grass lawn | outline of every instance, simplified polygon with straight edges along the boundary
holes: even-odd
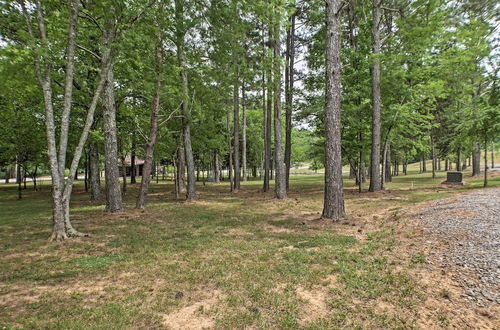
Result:
[[[398,252],[398,237],[395,231],[401,223],[400,213],[414,204],[482,187],[482,178],[472,179],[466,171],[466,187],[449,188],[440,186],[445,174],[441,171],[433,181],[430,173],[418,174],[413,165],[410,175],[395,177],[384,192],[358,194],[352,180],[345,179],[347,220],[334,223],[318,219],[322,208],[323,177],[319,175],[291,176],[290,198],[280,203],[272,195],[260,193],[261,181],[244,182],[239,193],[229,194],[228,185],[198,184],[199,202],[189,203],[175,200],[172,182],[152,183],[147,212],[133,210],[138,186],[129,185],[125,198],[127,211],[120,214],[104,214],[102,204],[89,202],[81,183],[75,189],[71,213],[75,229],[90,233],[91,237],[73,239],[60,243],[49,242],[51,223],[50,195],[46,184],[41,192],[25,190],[23,200],[17,201],[16,185],[1,185],[0,193],[0,328],[102,329],[119,328],[207,328],[256,329],[409,328],[422,326],[418,310],[427,299],[428,289],[413,274],[426,258],[420,254],[401,256]],[[429,324],[446,326],[448,316],[437,310],[430,318]],[[490,186],[500,186],[500,175],[489,180]]]

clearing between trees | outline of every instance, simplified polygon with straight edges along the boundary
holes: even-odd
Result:
[[[51,214],[48,187],[39,192],[28,191],[22,201],[16,200],[15,185],[4,185],[0,191],[1,218],[0,227],[0,326],[11,328],[158,328],[185,329],[218,328],[294,328],[317,329],[346,328],[494,328],[499,318],[498,301],[468,299],[461,279],[463,269],[449,261],[444,268],[437,260],[443,256],[454,257],[449,253],[450,243],[431,218],[445,219],[450,213],[465,222],[471,211],[446,206],[446,197],[468,199],[456,195],[472,191],[472,196],[498,195],[498,189],[478,190],[483,179],[466,176],[466,186],[451,188],[439,185],[445,175],[439,171],[437,179],[431,180],[428,173],[394,177],[384,191],[359,194],[352,180],[345,180],[346,207],[350,210],[348,218],[336,223],[321,219],[323,188],[321,175],[292,175],[288,200],[277,201],[271,192],[263,195],[258,181],[242,182],[239,193],[228,193],[227,183],[198,185],[199,201],[183,202],[175,200],[173,183],[164,181],[151,186],[150,206],[145,212],[132,208],[140,185],[130,185],[124,198],[128,211],[115,214],[104,213],[102,204],[89,201],[80,183],[76,184],[72,208],[72,222],[92,236],[73,239],[57,244],[49,242]],[[494,172],[490,181],[491,186],[500,186],[500,176]]]

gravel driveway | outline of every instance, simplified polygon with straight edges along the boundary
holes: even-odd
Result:
[[[454,269],[454,278],[464,289],[463,297],[474,302],[481,306],[493,304],[500,304],[500,188],[476,191],[472,193],[439,200],[432,202],[429,207],[421,210],[420,217],[426,230],[432,234],[438,236],[439,240],[447,244],[448,248],[434,251],[435,261],[439,267]]]

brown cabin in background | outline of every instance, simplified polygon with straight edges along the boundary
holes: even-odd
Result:
[[[125,170],[126,176],[130,176],[132,171],[132,162],[131,157],[132,156],[128,155],[125,158],[123,163],[124,165],[120,166],[120,175],[123,175],[123,170],[125,167]],[[135,175],[138,176],[142,176],[142,173],[144,164],[144,160],[135,157]]]

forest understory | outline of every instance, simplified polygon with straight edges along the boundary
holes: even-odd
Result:
[[[261,193],[259,181],[247,181],[237,193],[228,193],[227,182],[220,185],[198,183],[199,200],[193,202],[175,201],[174,186],[169,180],[151,186],[150,207],[145,211],[132,209],[139,185],[130,185],[124,197],[127,211],[115,214],[103,213],[103,204],[89,201],[80,181],[76,186],[72,217],[75,228],[90,233],[90,237],[72,239],[59,244],[49,243],[51,214],[48,191],[26,191],[24,199],[18,202],[14,185],[3,185],[1,190],[0,328],[168,328],[173,329],[240,328],[324,329],[339,328],[495,328],[500,318],[498,302],[478,303],[464,296],[465,289],[455,277],[462,270],[453,264],[444,268],[434,261],[441,253],[445,255],[450,247],[443,236],[429,235],[421,221],[421,215],[438,199],[481,191],[482,178],[465,177],[466,185],[462,187],[442,187],[444,172],[439,172],[436,179],[430,179],[428,173],[394,177],[384,191],[358,194],[353,181],[345,178],[346,218],[338,222],[320,219],[323,189],[321,175],[292,175],[288,200],[274,200],[272,193]],[[500,187],[500,175],[496,171],[489,180],[492,187]]]

